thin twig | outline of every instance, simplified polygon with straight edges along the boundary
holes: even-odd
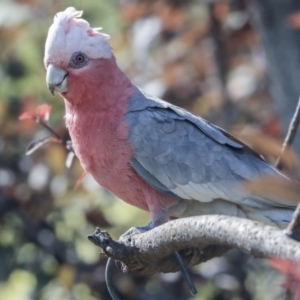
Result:
[[[56,140],[57,141],[53,140],[53,141],[58,142],[64,145],[65,147],[69,152],[69,153],[67,157],[66,164],[67,168],[71,168],[70,167],[74,158],[75,154],[72,144],[72,141],[64,138],[56,131],[50,126],[48,122],[41,118],[38,118],[37,121],[47,130],[53,135],[55,136]],[[29,147],[36,142],[39,142],[37,141],[33,141],[33,142],[29,144]],[[30,154],[40,147],[37,147],[28,154]]]
[[[54,130],[48,123],[49,122],[44,121],[43,119],[39,118],[38,122],[44,127],[58,139],[61,140],[62,143],[65,144],[65,142],[61,135]]]
[[[288,236],[298,241],[300,241],[300,203],[299,203],[294,213],[291,221],[285,231]]]
[[[296,135],[297,131],[300,121],[300,98],[299,98],[296,110],[290,124],[289,129],[283,144],[280,155],[279,155],[274,166],[280,169],[280,166],[282,158],[285,154],[287,148],[291,146],[293,142]]]

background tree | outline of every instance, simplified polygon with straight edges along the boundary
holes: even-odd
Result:
[[[255,12],[257,12],[257,22],[259,31],[262,38],[268,64],[268,72],[271,82],[271,89],[275,107],[282,121],[283,133],[287,132],[290,120],[296,106],[300,91],[299,81],[298,80],[300,73],[300,54],[298,50],[300,46],[299,15],[300,7],[300,3],[294,0],[282,1],[271,1],[255,0]],[[300,136],[298,135],[295,140],[293,145],[299,156],[300,150]]]

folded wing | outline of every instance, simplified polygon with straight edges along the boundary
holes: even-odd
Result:
[[[239,142],[230,138],[223,130],[200,118],[195,116],[190,113],[151,96],[137,89],[137,94],[130,99],[129,107],[125,117],[130,126],[130,141],[134,149],[134,157],[132,161],[132,165],[136,172],[153,187],[159,191],[167,194],[177,196],[183,199],[192,199],[204,202],[209,202],[215,199],[221,199],[240,204],[264,209],[273,206],[293,206],[295,203],[285,203],[281,200],[277,201],[262,198],[249,194],[242,184],[242,180],[253,180],[265,175],[284,176],[269,165],[257,154],[253,151],[249,151]]]

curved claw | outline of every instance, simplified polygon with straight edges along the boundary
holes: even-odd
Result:
[[[191,295],[193,295],[197,294],[197,289],[196,289],[191,277],[178,251],[177,250],[174,254],[176,258],[178,264],[185,280],[189,288]]]
[[[112,279],[112,267],[114,266],[114,262],[116,262],[111,258],[109,258],[106,265],[105,273],[105,277],[106,285],[110,295],[111,296],[113,300],[121,300],[121,299]]]

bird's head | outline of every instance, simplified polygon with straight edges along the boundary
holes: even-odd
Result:
[[[77,11],[74,7],[69,7],[64,11],[59,13],[54,17],[54,21],[49,30],[47,40],[46,40],[44,61],[47,71],[47,75],[46,79],[49,90],[53,93],[58,90],[65,97],[70,89],[70,83],[78,83],[78,78],[88,80],[92,80],[93,74],[91,70],[98,66],[94,62],[112,59],[113,56],[111,48],[107,40],[109,36],[98,31],[102,28],[91,28],[88,22],[81,18],[82,11]]]

